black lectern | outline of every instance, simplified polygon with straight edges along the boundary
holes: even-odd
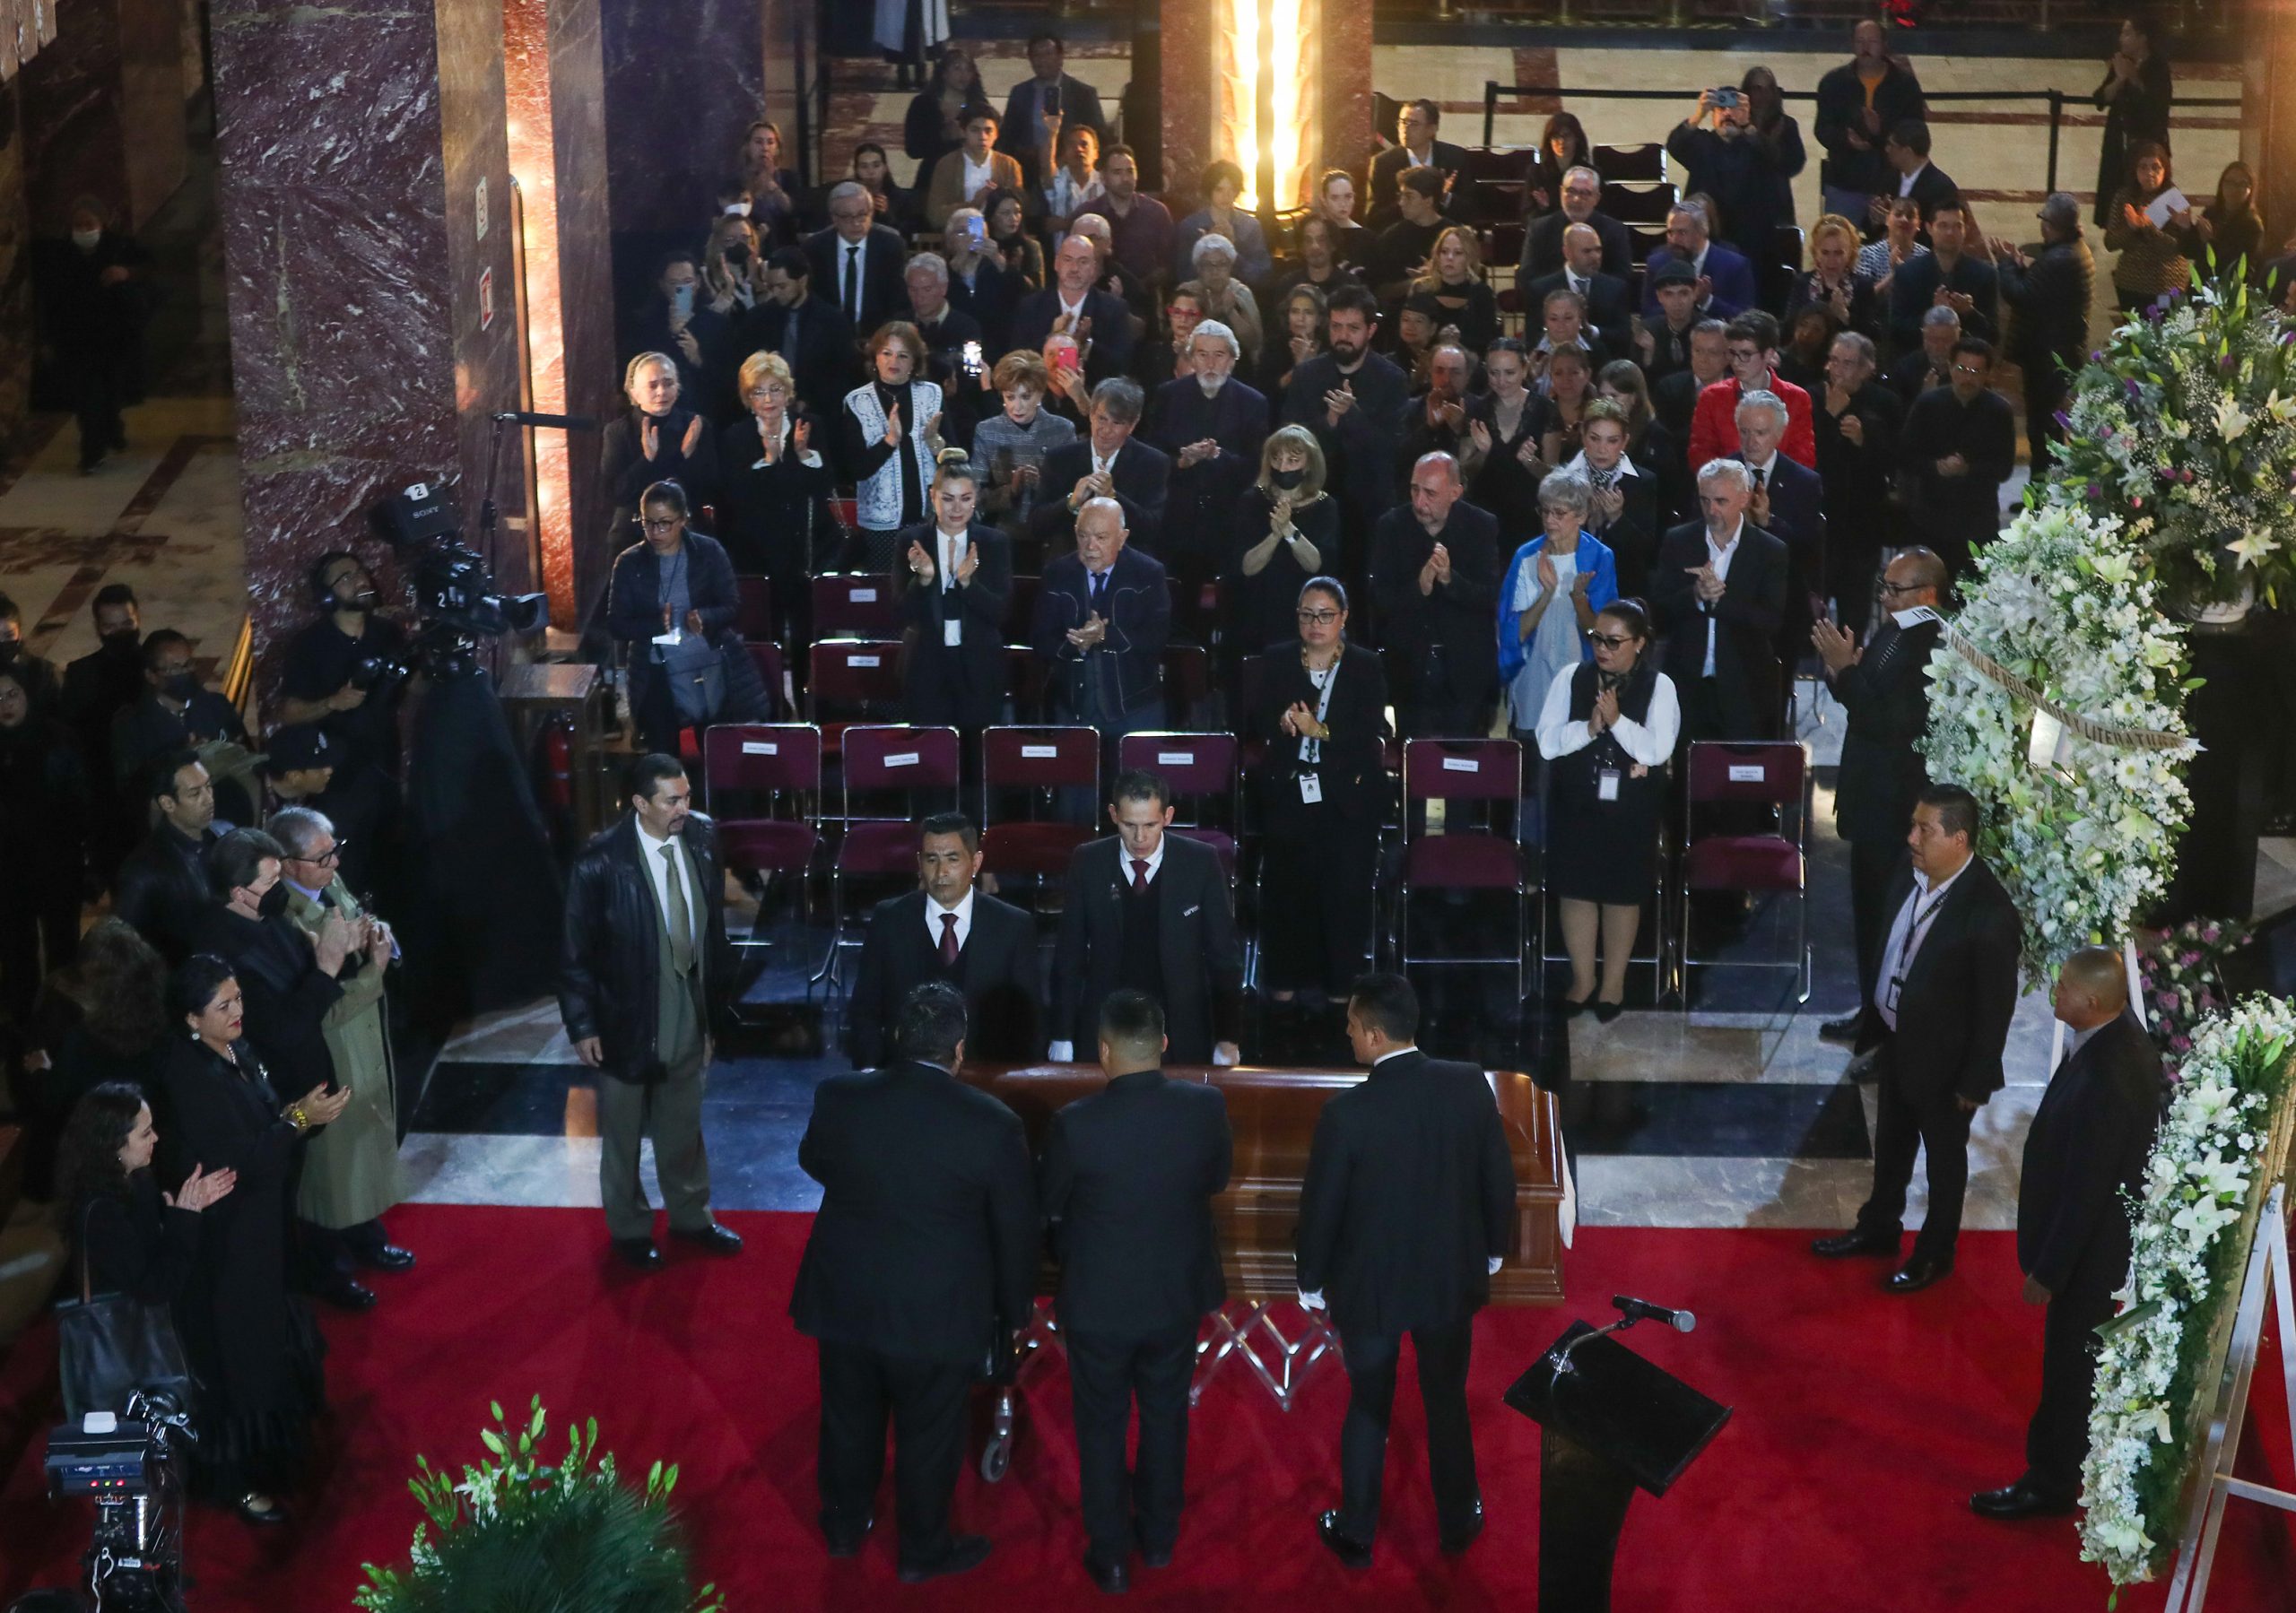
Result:
[[[1506,1403],[1543,1426],[1539,1613],[1605,1613],[1610,1609],[1613,1558],[1628,1505],[1637,1487],[1661,1496],[1728,1420],[1731,1411],[1615,1341],[1578,1321],[1506,1392]]]

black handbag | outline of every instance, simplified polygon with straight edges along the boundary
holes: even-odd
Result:
[[[161,1392],[187,1410],[192,1403],[192,1381],[169,1309],[124,1294],[92,1295],[86,1245],[86,1220],[83,1213],[80,1250],[83,1279],[80,1298],[57,1305],[59,1375],[67,1418],[76,1423],[89,1411],[126,1412],[131,1394],[139,1390]]]

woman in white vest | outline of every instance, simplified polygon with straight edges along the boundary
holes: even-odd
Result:
[[[842,447],[847,474],[856,487],[857,519],[866,546],[867,568],[889,571],[896,561],[898,533],[927,518],[926,491],[932,482],[941,442],[942,391],[934,382],[913,378],[924,366],[927,350],[919,331],[908,321],[891,321],[881,326],[865,343],[874,380],[848,393],[843,403]]]

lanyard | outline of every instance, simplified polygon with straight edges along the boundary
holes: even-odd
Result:
[[[1339,658],[1335,660],[1324,677],[1316,712],[1316,721],[1319,726],[1325,726],[1340,663]],[[1321,740],[1310,737],[1302,737],[1300,756],[1301,762],[1310,765],[1319,765]]]
[[[1895,1014],[1913,954],[1948,894],[1948,889],[1940,889],[1924,907],[1916,898],[1905,938],[1899,950],[1896,967],[1888,984],[1889,1008]]]

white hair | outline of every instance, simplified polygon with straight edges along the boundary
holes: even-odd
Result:
[[[1070,234],[1084,236],[1100,245],[1112,247],[1113,241],[1111,227],[1107,220],[1100,214],[1080,214],[1072,220],[1067,230]]]
[[[919,251],[909,258],[903,273],[922,268],[944,285],[949,282],[950,274],[946,260],[939,254],[929,251]]]
[[[855,180],[848,179],[835,186],[831,191],[827,198],[827,205],[833,205],[838,202],[857,197],[872,197],[866,186]]]
[[[1726,481],[1733,483],[1739,492],[1752,494],[1752,477],[1748,469],[1741,461],[1717,457],[1708,461],[1699,470],[1696,480],[1700,488],[1710,482]]]
[[[1743,394],[1735,412],[1734,419],[1743,420],[1750,411],[1768,412],[1772,415],[1779,428],[1783,431],[1791,418],[1787,407],[1777,394],[1770,390],[1758,388]]]
[[[1230,326],[1218,320],[1205,319],[1199,322],[1191,334],[1191,345],[1195,340],[1209,336],[1225,343],[1233,359],[1240,360],[1241,352],[1239,342]]]
[[[1206,256],[1214,253],[1223,254],[1233,263],[1239,256],[1234,244],[1227,236],[1215,232],[1208,232],[1197,239],[1191,249],[1190,261],[1192,266],[1199,266]]]
[[[333,836],[333,824],[327,817],[315,809],[300,806],[290,806],[273,814],[266,826],[268,833],[292,856],[301,861],[323,836]]]

